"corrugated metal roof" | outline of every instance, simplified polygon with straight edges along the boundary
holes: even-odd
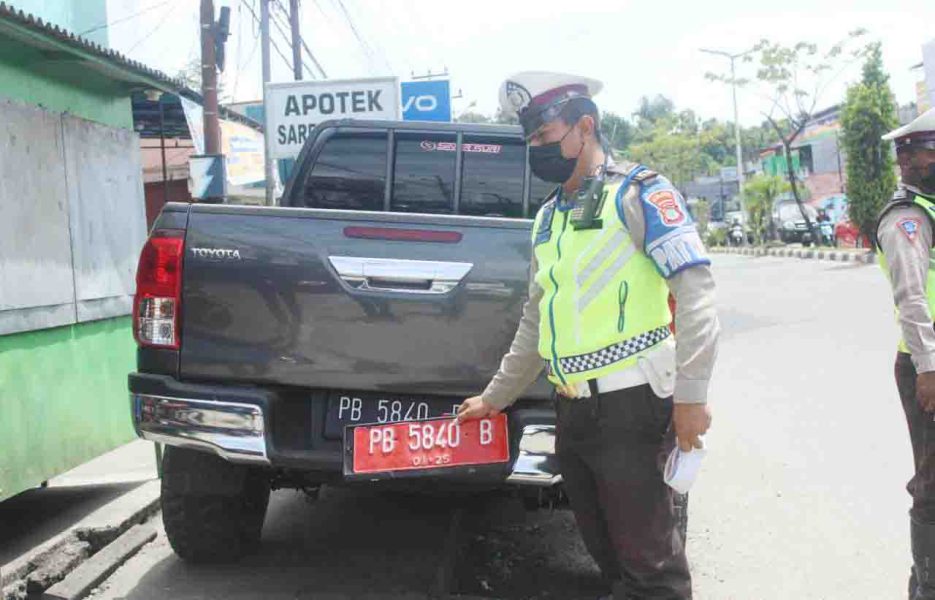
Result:
[[[14,7],[6,2],[0,0],[0,26],[5,21],[32,31],[52,41],[57,41],[83,54],[89,54],[98,58],[109,65],[107,71],[112,77],[114,71],[118,72],[122,71],[136,78],[156,84],[161,91],[188,98],[203,105],[203,97],[197,92],[187,87],[185,83],[179,79],[171,77],[163,72],[131,59],[116,51],[90,41],[54,24],[45,22],[41,19]],[[240,122],[259,131],[263,130],[262,124],[220,105],[220,115],[224,118]]]
[[[186,88],[185,84],[180,80],[173,78],[162,72],[135,61],[116,51],[102,46],[79,36],[65,29],[36,17],[0,0],[0,20],[5,20],[29,29],[40,34],[56,40],[79,51],[97,56],[116,66],[152,80],[165,86],[164,91],[180,91]]]

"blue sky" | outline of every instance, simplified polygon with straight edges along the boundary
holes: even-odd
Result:
[[[489,113],[495,111],[498,85],[509,73],[529,69],[577,72],[602,79],[607,87],[597,99],[602,109],[624,114],[633,112],[641,95],[665,94],[674,100],[678,108],[691,108],[704,117],[732,118],[729,88],[705,80],[704,72],[727,68],[727,61],[698,52],[701,46],[741,52],[763,37],[786,43],[813,41],[826,47],[860,26],[869,30],[868,39],[883,41],[884,61],[899,102],[914,100],[915,83],[922,75],[909,67],[921,61],[921,44],[935,37],[935,2],[920,0],[880,0],[751,2],[735,0],[633,2],[625,0],[592,0],[588,2],[493,0],[301,0],[302,27],[309,46],[332,78],[396,75],[405,80],[412,74],[449,69],[453,90],[461,89],[464,97],[453,102],[456,113],[474,103],[474,110]],[[109,34],[113,48],[172,74],[197,53],[197,0],[172,0],[141,17],[114,26]],[[232,7],[232,35],[228,42],[229,68],[223,76],[227,91],[240,101],[260,98],[260,54],[248,5],[258,6],[258,0],[215,0],[216,4]],[[747,89],[740,91],[740,120],[745,124],[758,123],[769,106],[761,91]],[[108,0],[109,20],[114,21],[166,1],[162,0]],[[859,64],[842,72],[825,91],[818,104],[825,106],[841,101],[846,85],[859,76]],[[274,51],[272,57],[274,81],[291,81],[291,69]],[[286,42],[274,28],[274,38],[287,57],[291,56]],[[348,24],[345,8],[364,43],[360,43]]]

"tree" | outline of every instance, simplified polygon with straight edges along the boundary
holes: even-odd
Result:
[[[825,52],[819,52],[818,45],[813,43],[800,42],[792,46],[787,46],[764,39],[753,48],[759,53],[760,63],[756,78],[771,91],[771,110],[763,115],[780,139],[785,154],[787,177],[790,189],[809,230],[818,238],[815,227],[804,208],[802,195],[792,162],[793,145],[815,113],[824,90],[847,66],[865,54],[867,47],[848,50],[849,46],[864,35],[867,31],[859,29],[850,33],[845,39],[834,44]],[[783,117],[774,116],[777,110]]]
[[[489,116],[479,113],[471,111],[465,111],[455,119],[456,122],[467,123],[491,123],[491,119]]]
[[[613,150],[624,152],[629,147],[633,140],[634,134],[634,129],[632,124],[623,117],[611,112],[604,112],[601,117],[601,132],[610,145]]]
[[[898,124],[894,97],[888,83],[888,76],[883,69],[880,43],[871,45],[863,70],[861,82],[848,89],[846,102],[842,113],[843,143],[847,157],[847,192],[850,218],[859,228],[861,232],[872,239],[878,214],[891,195],[896,186],[896,178],[890,142],[881,140],[881,136]]]
[[[773,205],[779,196],[789,191],[791,187],[789,183],[779,176],[771,175],[758,175],[747,182],[744,187],[744,195],[749,216],[754,235],[754,243],[758,245],[765,241]]]
[[[639,101],[639,107],[634,113],[638,120],[638,125],[642,127],[644,124],[653,125],[661,119],[674,114],[674,102],[670,99],[662,95],[657,95],[651,99],[646,96],[641,97]]]
[[[698,174],[704,171],[705,163],[698,136],[684,133],[674,126],[673,118],[661,119],[642,141],[631,145],[628,154],[631,159],[646,165],[668,177],[676,187],[681,188]]]
[[[693,216],[696,222],[698,231],[703,235],[707,232],[710,220],[710,209],[709,202],[705,199],[701,199],[696,202],[694,206],[690,208]]]
[[[202,95],[202,64],[200,54],[189,59],[185,66],[175,74],[175,78],[180,80],[189,88]],[[231,98],[225,94],[225,87],[220,75],[217,80],[219,102],[224,103],[230,102]]]

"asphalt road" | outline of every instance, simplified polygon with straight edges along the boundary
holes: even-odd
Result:
[[[715,424],[708,437],[709,454],[691,499],[689,547],[697,599],[708,600],[903,599],[909,562],[906,482],[911,470],[910,447],[892,375],[896,333],[887,286],[874,266],[787,259],[720,256],[715,260],[723,329],[721,353],[711,395]],[[95,595],[101,598],[391,598],[403,593],[423,594],[435,591],[452,508],[460,499],[370,495],[331,489],[311,505],[293,491],[275,492],[267,519],[262,552],[233,567],[189,567],[175,558],[162,535],[113,575]],[[452,578],[452,590],[482,596],[508,598],[594,598],[601,589],[597,571],[584,552],[567,511],[525,513],[516,502],[495,498],[474,498],[467,501],[462,536],[456,541],[461,557]]]

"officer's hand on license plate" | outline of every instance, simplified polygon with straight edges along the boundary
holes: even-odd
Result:
[[[673,424],[680,449],[684,451],[689,451],[693,448],[701,448],[704,444],[697,438],[707,432],[712,420],[710,409],[707,404],[680,404],[676,403],[673,410]]]
[[[918,373],[916,387],[916,395],[922,409],[927,412],[931,412],[935,411],[935,371],[929,372]]]
[[[464,401],[459,407],[457,413],[457,419],[459,423],[474,419],[479,419],[496,416],[500,411],[486,403],[481,396],[475,396]]]

